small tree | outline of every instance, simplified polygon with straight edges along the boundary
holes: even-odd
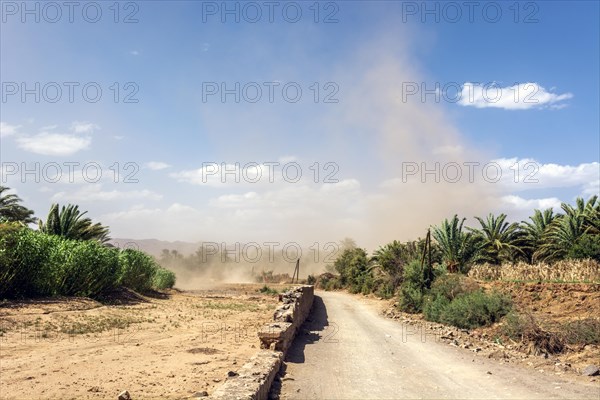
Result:
[[[6,194],[6,192],[10,190],[8,187],[0,186],[0,223],[5,222],[16,222],[24,224],[35,223],[37,219],[33,217],[34,211],[31,210],[21,205],[22,200],[15,194]]]

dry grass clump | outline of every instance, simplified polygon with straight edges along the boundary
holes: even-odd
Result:
[[[551,264],[542,263],[532,264],[521,262],[509,264],[497,265],[486,264],[476,265],[471,268],[468,275],[473,278],[479,280],[534,281],[567,282],[600,282],[600,263],[591,259],[584,259],[582,260],[564,260]]]

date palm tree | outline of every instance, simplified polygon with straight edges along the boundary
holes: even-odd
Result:
[[[557,217],[552,208],[549,208],[541,212],[539,209],[534,210],[534,214],[528,218],[532,221],[521,221],[521,229],[523,233],[522,242],[522,248],[526,258],[529,263],[533,263],[535,260],[534,255],[543,243],[543,238],[549,227]]]
[[[587,202],[582,198],[577,198],[575,206],[565,203],[560,204],[564,214],[559,216],[551,223],[543,237],[543,243],[540,247],[534,254],[534,258],[546,261],[553,261],[565,258],[569,252],[585,234],[594,234],[596,227],[598,207],[597,200],[599,196],[592,196]]]
[[[518,223],[509,223],[505,221],[507,215],[501,214],[497,217],[490,213],[485,220],[479,217],[475,217],[481,225],[481,229],[477,229],[467,228],[472,232],[480,247],[480,251],[477,257],[477,261],[483,261],[498,265],[503,261],[513,261],[519,256],[524,254],[519,246],[519,240],[521,235]]]
[[[454,271],[467,272],[471,264],[479,254],[481,245],[478,242],[477,238],[471,233],[463,230],[465,218],[461,220],[455,214],[451,220],[446,219],[438,226],[432,227],[432,233],[433,237],[439,245],[441,251],[442,259],[449,271]]]
[[[40,231],[49,234],[59,235],[69,239],[78,240],[96,240],[102,243],[106,243],[109,239],[109,229],[99,223],[92,223],[91,219],[83,216],[88,212],[81,212],[78,206],[69,204],[60,208],[59,204],[53,204],[50,209],[46,222],[40,221],[39,225]]]
[[[37,219],[33,217],[34,211],[31,210],[21,205],[22,200],[15,194],[6,194],[6,192],[10,190],[8,187],[0,186],[0,222],[16,222],[24,224],[35,223]]]

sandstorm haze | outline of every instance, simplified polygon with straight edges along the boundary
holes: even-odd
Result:
[[[279,243],[278,252],[287,243],[323,248],[348,236],[370,252],[393,240],[406,241],[424,237],[429,227],[457,214],[472,223],[474,216],[505,212],[511,222],[526,219],[535,208],[559,207],[562,201],[572,202],[577,196],[587,197],[599,191],[597,93],[588,89],[597,84],[598,61],[578,58],[578,54],[595,54],[590,44],[577,52],[547,27],[583,18],[580,12],[549,3],[540,4],[539,23],[521,24],[507,7],[500,22],[490,23],[477,14],[475,20],[450,21],[407,14],[402,2],[338,2],[333,8],[322,2],[317,22],[307,3],[297,24],[281,18],[253,23],[204,14],[203,2],[173,3],[160,1],[140,3],[135,24],[114,23],[108,18],[97,24],[21,24],[17,18],[2,25],[2,80],[26,83],[52,81],[98,82],[105,92],[101,101],[22,102],[17,95],[2,103],[2,160],[31,169],[36,165],[77,163],[75,178],[52,180],[3,171],[3,184],[10,187],[43,219],[51,203],[75,203],[111,229],[111,237],[193,243]],[[448,95],[435,96],[437,83],[442,89],[450,82],[459,91],[478,87],[477,82],[504,88],[502,102],[448,101]],[[574,70],[567,60],[577,60],[579,73],[567,78],[548,67],[558,62],[552,54],[533,57],[530,46],[517,38],[544,35],[563,47],[560,70]],[[81,176],[82,165],[96,162],[104,172],[95,182]],[[511,87],[533,86],[536,103],[524,103],[525,94],[515,100]],[[244,179],[245,166],[262,168],[262,179],[256,183]],[[285,98],[282,87],[292,84],[303,92],[297,102]],[[501,166],[501,178],[496,181],[494,168],[484,177],[482,167],[491,162]],[[101,35],[112,45],[100,51],[88,45]],[[527,162],[533,164],[536,182],[524,183]],[[215,166],[225,165],[229,174],[206,175]],[[39,38],[54,43],[65,43],[64,49],[49,49]],[[267,179],[268,164],[277,163],[272,183]],[[296,169],[282,170],[296,162],[302,177],[295,180]],[[255,87],[262,88],[262,97],[252,101]],[[461,178],[453,182],[456,171],[447,165],[459,166]],[[269,100],[268,85],[275,87],[273,100]],[[564,138],[575,138],[565,152]],[[15,63],[20,54],[26,54],[27,62]],[[133,96],[138,102],[123,102],[125,95]],[[421,175],[423,167],[437,172]],[[422,84],[430,93],[422,98]],[[119,101],[112,100],[119,86]],[[474,180],[466,164],[473,165]],[[57,154],[56,140],[63,144]],[[166,21],[179,21],[167,28]]]

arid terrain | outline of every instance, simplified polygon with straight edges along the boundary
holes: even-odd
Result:
[[[184,398],[203,391],[211,392],[215,386],[226,379],[229,371],[234,371],[255,353],[258,347],[257,328],[270,319],[278,297],[272,293],[260,294],[258,284],[235,284],[204,290],[182,292],[174,290],[152,297],[140,296],[133,293],[123,293],[109,303],[103,303],[81,298],[47,299],[3,302],[0,306],[0,391],[2,399],[95,399],[116,398],[121,391],[127,390],[133,398]],[[273,289],[282,290],[285,286],[269,285]]]
[[[381,315],[383,302],[344,292],[318,292],[311,317],[286,357],[286,368],[277,386],[282,399],[339,399],[466,398],[530,399],[534,398],[597,399],[600,385],[596,378],[573,376],[559,368],[553,369],[553,359],[549,369],[535,364],[546,359],[536,356],[528,358],[531,365],[512,363],[488,355],[500,348],[476,350],[475,346],[462,346],[464,340],[453,342],[457,330],[446,327],[441,330],[431,329],[407,318],[394,321]]]

